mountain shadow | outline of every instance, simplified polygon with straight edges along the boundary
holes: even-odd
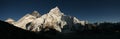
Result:
[[[44,30],[38,33],[25,30],[22,29],[14,26],[8,23],[1,21],[0,22],[0,39],[120,39],[119,36],[120,38],[120,33],[118,32],[103,32],[97,33],[96,31],[109,31],[109,30],[113,31],[115,27],[115,30],[119,30],[119,22],[118,24],[114,24],[114,27],[113,25],[112,27],[113,24],[110,25],[112,26],[109,26],[110,24],[100,24],[99,26],[95,27],[92,25],[86,25],[86,27],[83,27],[83,31],[93,31],[95,32],[90,33],[92,32],[83,32],[83,34],[81,30],[81,32],[73,33],[59,33],[54,30],[55,29],[50,29],[50,31],[45,32],[45,29],[42,29]]]
[[[38,39],[38,35],[33,32],[25,30],[22,29],[14,26],[8,23],[1,21],[0,22],[0,39]]]

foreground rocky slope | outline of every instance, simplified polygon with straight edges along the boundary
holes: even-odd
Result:
[[[46,32],[42,31],[39,33],[37,33],[25,30],[18,27],[16,27],[8,23],[1,21],[0,22],[0,39],[120,39],[119,35],[120,37],[120,32],[113,32],[115,31],[108,32],[104,32],[107,30],[108,31],[109,30],[113,30],[115,29],[110,29],[112,28],[108,26],[104,28],[105,25],[111,25],[107,23],[108,24],[104,23],[98,27],[100,30],[94,31],[90,32],[92,31],[88,29],[90,28],[85,27],[83,27],[87,29],[83,31],[85,32],[81,31],[83,32],[66,33],[55,33],[57,32],[53,29],[49,29],[51,30]],[[119,28],[120,28],[120,27],[119,27],[120,23],[116,25],[116,23],[113,28],[117,29],[115,30],[120,30]],[[103,32],[96,32],[99,31],[103,31],[101,30],[106,30]],[[113,27],[113,24],[112,25]]]

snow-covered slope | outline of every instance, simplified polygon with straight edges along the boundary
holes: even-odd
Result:
[[[27,25],[30,21],[31,22],[37,18],[41,16],[37,11],[33,11],[31,14],[27,14],[21,18],[17,21],[15,22],[14,20],[10,19],[10,18],[5,21],[16,26],[17,27],[19,27],[23,29],[26,29],[26,23]]]
[[[26,29],[26,24],[27,24],[31,22],[37,18],[41,16],[37,11],[33,11],[31,14],[27,14],[17,21],[14,25],[21,28]]]
[[[27,23],[28,23],[34,20],[35,19],[37,18],[29,14],[27,14],[24,16],[14,24],[15,26],[25,29],[27,28],[25,27]]]

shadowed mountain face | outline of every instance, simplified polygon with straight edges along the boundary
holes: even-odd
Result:
[[[36,34],[33,32],[27,31],[20,28],[14,26],[8,23],[1,21],[0,22],[0,39],[37,39],[38,38],[37,34]]]

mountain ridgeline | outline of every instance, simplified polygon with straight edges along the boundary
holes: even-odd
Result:
[[[38,12],[37,11],[33,11],[31,14],[27,14],[17,21],[13,20],[15,19],[9,18],[6,20],[4,21],[6,22],[0,21],[0,35],[4,35],[4,36],[0,38],[1,39],[1,38],[5,39],[9,38],[14,39],[12,38],[19,39],[39,39],[43,38],[48,39],[119,39],[120,33],[120,24],[119,22],[117,23],[103,22],[105,23],[92,23],[94,24],[89,23],[86,21],[77,19],[77,17],[65,15],[66,14],[62,13],[58,7],[56,7],[52,9],[46,14],[42,15]],[[3,38],[6,37],[8,38]]]
[[[34,32],[49,31],[51,29],[53,29],[58,32],[68,33],[73,32],[89,31],[102,32],[106,32],[104,31],[108,32],[106,31],[110,32],[114,31],[115,32],[119,32],[120,30],[119,28],[120,24],[119,26],[120,23],[106,23],[108,22],[104,23],[97,23],[91,24],[86,21],[80,20],[73,16],[69,16],[64,14],[65,13],[62,13],[58,7],[56,7],[52,9],[46,14],[42,15],[37,11],[33,11],[31,14],[27,14],[17,21],[16,21],[11,18],[9,18],[6,20],[5,21],[17,27],[21,28],[25,30],[33,31]]]
[[[66,32],[64,33],[71,32],[76,32],[74,31],[81,29],[79,28],[83,26],[88,23],[85,21],[80,20],[75,17],[66,15],[60,11],[61,10],[57,7],[56,7],[52,9],[46,14],[42,15],[39,14],[39,12],[35,11],[30,14],[27,14],[17,21],[16,22],[12,19],[9,18],[9,19],[5,21],[16,26],[17,27],[19,27],[23,29],[32,31],[36,32],[40,32],[41,30],[48,31],[50,30],[48,29],[54,29],[59,32]],[[80,25],[82,26],[79,26]]]

